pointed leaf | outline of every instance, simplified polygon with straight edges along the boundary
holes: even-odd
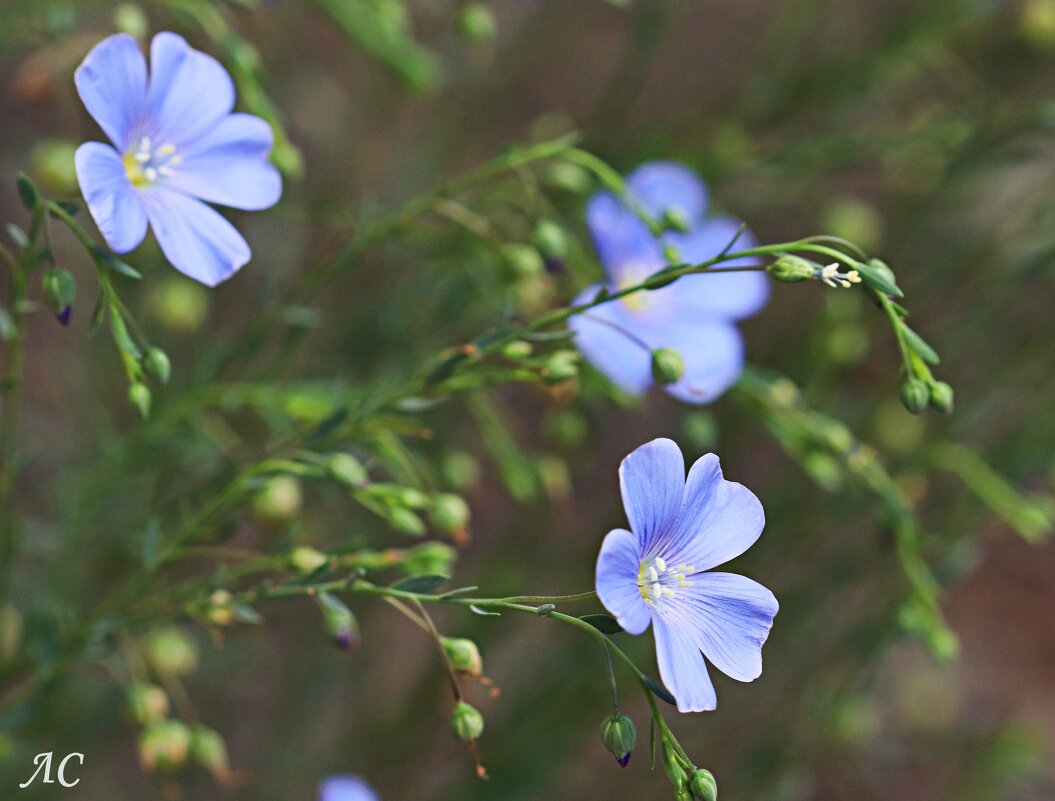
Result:
[[[649,688],[658,698],[671,705],[676,707],[676,701],[672,695],[663,687],[647,676],[645,676],[644,681]]]
[[[421,575],[411,576],[400,580],[391,585],[390,588],[399,591],[421,595],[429,595],[449,580],[450,577],[442,574],[425,574]]]
[[[608,615],[604,614],[589,614],[580,616],[580,620],[587,623],[603,633],[607,635],[623,633],[623,630],[616,620]]]

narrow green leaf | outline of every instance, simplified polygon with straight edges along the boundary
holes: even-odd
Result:
[[[54,203],[71,216],[76,216],[81,210],[81,206],[78,202],[70,200],[58,200]]]
[[[16,332],[16,327],[15,322],[9,311],[2,305],[0,305],[0,340],[5,341],[9,340]]]
[[[475,585],[470,585],[445,592],[439,596],[444,599],[466,594],[477,591],[479,587]]]
[[[897,285],[893,275],[887,267],[884,271],[871,263],[857,262],[854,267],[867,285],[887,295],[899,298],[904,297],[904,294]]]
[[[24,250],[29,244],[29,238],[25,231],[13,223],[6,224],[6,230],[10,238],[19,248]]]
[[[909,327],[903,324],[902,327],[902,334],[908,346],[927,362],[933,365],[937,365],[940,361],[938,354],[922,337]]]
[[[623,630],[615,619],[605,614],[589,614],[581,616],[579,619],[587,623],[603,633],[607,635],[623,633]]]
[[[411,576],[400,580],[391,585],[390,588],[396,590],[421,595],[426,595],[431,594],[438,588],[448,581],[450,577],[442,574],[426,574],[424,575]]]
[[[32,211],[36,209],[40,202],[40,196],[33,182],[24,174],[19,174],[16,179],[16,183],[18,194],[23,204],[28,210]]]
[[[487,610],[480,607],[476,605],[469,605],[470,610],[476,614],[483,616],[501,616],[501,613]]]
[[[132,358],[138,361],[141,357],[140,350],[135,344],[130,335],[123,319],[115,310],[112,310],[110,316],[110,326],[113,339],[118,349]]]
[[[105,266],[117,273],[126,277],[138,280],[142,279],[143,275],[126,263],[101,247],[97,245],[92,245],[92,254]]]
[[[647,676],[645,676],[644,681],[649,688],[658,698],[671,705],[676,707],[676,701],[672,695],[663,687]]]

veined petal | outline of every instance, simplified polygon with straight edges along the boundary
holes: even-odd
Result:
[[[117,149],[123,153],[144,113],[147,84],[146,64],[137,42],[128,34],[115,34],[103,40],[93,47],[75,72],[74,81],[79,94],[88,111]]]
[[[638,537],[623,528],[608,533],[603,541],[596,567],[596,590],[603,605],[616,619],[624,630],[633,635],[639,635],[647,629],[650,621],[648,608],[638,588],[638,576],[641,560],[641,549]]]
[[[613,282],[617,284],[636,278],[643,278],[660,269],[666,264],[660,246],[645,223],[618,198],[610,192],[600,192],[591,197],[585,208],[586,222],[602,265]]]
[[[222,65],[209,55],[192,49],[182,37],[170,32],[161,32],[154,37],[151,47],[151,71],[147,99],[147,105],[151,128],[149,132],[158,145],[170,144],[178,148],[191,144],[233,109],[235,101],[235,87],[229,75]]]
[[[683,563],[691,565],[695,571],[703,571],[724,563],[746,551],[759,538],[765,522],[764,511],[757,497],[743,485],[723,479],[718,457],[714,454],[705,454],[691,467],[685,486],[684,499],[675,533],[665,545],[661,554],[669,563]]]
[[[639,540],[639,553],[648,554],[653,551],[672,533],[682,504],[685,482],[684,458],[678,445],[667,438],[657,438],[637,448],[622,461],[619,471],[621,493],[625,510],[632,530]]]
[[[575,333],[575,343],[589,361],[620,389],[631,394],[643,394],[652,384],[650,353],[622,331],[634,331],[635,323],[618,302],[609,302],[592,309],[587,313],[571,316],[568,327]],[[596,296],[602,285],[596,284],[589,287],[576,297],[574,305],[586,303]]]
[[[75,167],[80,187],[90,213],[111,250],[117,253],[127,253],[139,245],[145,237],[147,226],[147,217],[142,200],[128,179],[121,159],[117,152],[109,146],[98,142],[88,142],[79,146],[75,154]]]
[[[757,313],[765,306],[769,296],[769,282],[765,271],[752,272],[734,272],[724,275],[715,273],[684,276],[671,288],[677,288],[677,302],[687,313],[712,315],[731,320],[741,319]],[[706,219],[694,230],[686,234],[668,234],[664,240],[675,248],[685,263],[700,263],[715,257],[726,249],[736,237],[731,251],[745,250],[757,246],[757,240],[746,228],[737,236],[740,226],[739,222],[729,217]],[[756,265],[761,262],[755,257],[742,257],[717,265],[716,269]]]
[[[676,621],[667,620],[662,614],[656,614],[653,619],[659,670],[663,683],[674,696],[679,712],[692,712],[714,710],[717,705],[716,695],[702,653],[688,631]]]
[[[685,371],[681,381],[665,387],[666,391],[683,402],[694,404],[706,404],[714,401],[737,380],[743,369],[743,341],[737,328],[731,323],[681,314],[671,318],[651,338],[655,347],[669,347],[678,351],[684,360]]]
[[[251,252],[248,245],[235,228],[217,212],[200,201],[173,191],[155,189],[143,193],[147,214],[158,243],[169,262],[180,271],[208,286],[215,286],[230,276],[250,260]]]
[[[266,160],[274,139],[271,126],[261,118],[247,114],[235,113],[222,118],[217,125],[180,152],[181,160],[165,180],[165,186],[206,201],[244,210],[260,210],[274,205],[281,196],[282,182],[279,172]]]
[[[359,777],[347,775],[339,775],[327,778],[322,784],[319,791],[318,801],[378,801],[378,796],[369,784]]]
[[[761,584],[743,576],[728,573],[714,572],[691,576],[691,586],[679,588],[677,598],[672,601],[693,624],[693,638],[708,660],[724,673],[734,679],[746,682],[755,680],[762,672],[762,647],[768,636],[779,607],[773,593]]]
[[[668,211],[679,215],[692,228],[703,217],[707,206],[707,189],[703,181],[690,169],[680,164],[660,161],[643,164],[627,176],[627,188],[629,193],[649,215],[658,220]]]

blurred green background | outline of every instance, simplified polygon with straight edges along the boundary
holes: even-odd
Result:
[[[503,0],[468,9],[448,0],[101,3],[94,0],[3,0],[0,4],[0,175],[26,171],[52,196],[74,195],[71,148],[99,135],[74,94],[71,73],[89,47],[116,27],[178,30],[240,75],[240,99],[259,113],[272,103],[289,139],[275,155],[288,170],[285,198],[277,210],[236,218],[256,254],[242,274],[208,295],[170,270],[150,244],[130,258],[147,279],[120,287],[128,304],[174,361],[173,395],[210,372],[223,342],[339,243],[343,232],[520,142],[579,129],[585,146],[624,172],[649,159],[675,159],[696,168],[712,188],[712,204],[748,221],[762,243],[825,232],[849,238],[889,262],[910,301],[914,325],[942,354],[941,374],[958,391],[955,415],[912,417],[897,402],[896,349],[884,320],[858,293],[825,292],[816,284],[775,287],[769,309],[744,325],[750,362],[790,376],[806,401],[878,448],[925,525],[924,553],[947,588],[943,606],[960,642],[959,659],[939,662],[898,626],[905,585],[875,501],[822,452],[785,453],[749,399],[734,393],[700,412],[655,393],[637,403],[615,396],[594,373],[558,390],[515,387],[481,393],[422,416],[436,436],[409,445],[439,486],[464,493],[473,509],[472,542],[461,554],[455,576],[491,595],[589,590],[601,537],[623,521],[615,472],[623,455],[654,435],[674,436],[690,457],[715,449],[727,474],[760,496],[769,522],[759,545],[731,566],[771,587],[782,602],[758,682],[743,686],[715,672],[719,710],[670,720],[691,755],[717,775],[722,798],[776,801],[1049,801],[1055,793],[1055,550],[974,453],[1049,513],[1055,482],[1055,350],[1055,0],[739,0]],[[226,736],[236,781],[221,788],[202,770],[169,782],[141,772],[121,689],[90,670],[56,687],[25,729],[0,741],[2,787],[41,750],[87,754],[76,789],[27,788],[12,798],[310,800],[320,777],[339,771],[364,774],[387,801],[671,798],[666,779],[647,770],[644,701],[623,687],[643,739],[628,769],[619,770],[597,736],[608,705],[602,657],[587,637],[540,620],[478,617],[456,608],[435,611],[444,632],[475,638],[501,697],[470,689],[488,721],[480,749],[492,779],[477,781],[468,755],[446,730],[450,696],[431,641],[384,604],[355,600],[364,642],[351,655],[332,648],[309,604],[285,602],[262,609],[268,625],[215,636],[188,626],[201,658],[186,682],[189,713]],[[30,320],[20,503],[28,545],[18,575],[18,605],[72,621],[126,568],[152,510],[200,503],[202,489],[276,436],[265,424],[215,411],[165,430],[139,428],[112,345],[87,333],[93,278],[71,241],[61,238],[82,293],[69,330],[40,314]],[[598,272],[580,219],[584,195],[571,176],[543,175],[546,210],[572,241],[564,274],[503,272],[485,242],[435,215],[399,239],[371,250],[312,302],[301,346],[269,378],[344,382],[360,387],[408,373],[432,354],[493,324],[510,298],[524,317],[561,302]],[[246,548],[408,543],[331,490],[304,485],[289,519],[242,514],[232,542]],[[472,204],[476,214],[530,234],[498,187]],[[23,216],[11,180],[0,196],[0,220]],[[650,636],[625,643],[629,652],[653,670]],[[257,378],[251,365],[232,365],[229,379]]]

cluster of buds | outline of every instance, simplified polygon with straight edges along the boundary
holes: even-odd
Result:
[[[664,736],[663,753],[665,772],[675,788],[675,801],[717,801],[717,784],[712,773],[705,769],[696,767],[687,761],[676,744]]]

